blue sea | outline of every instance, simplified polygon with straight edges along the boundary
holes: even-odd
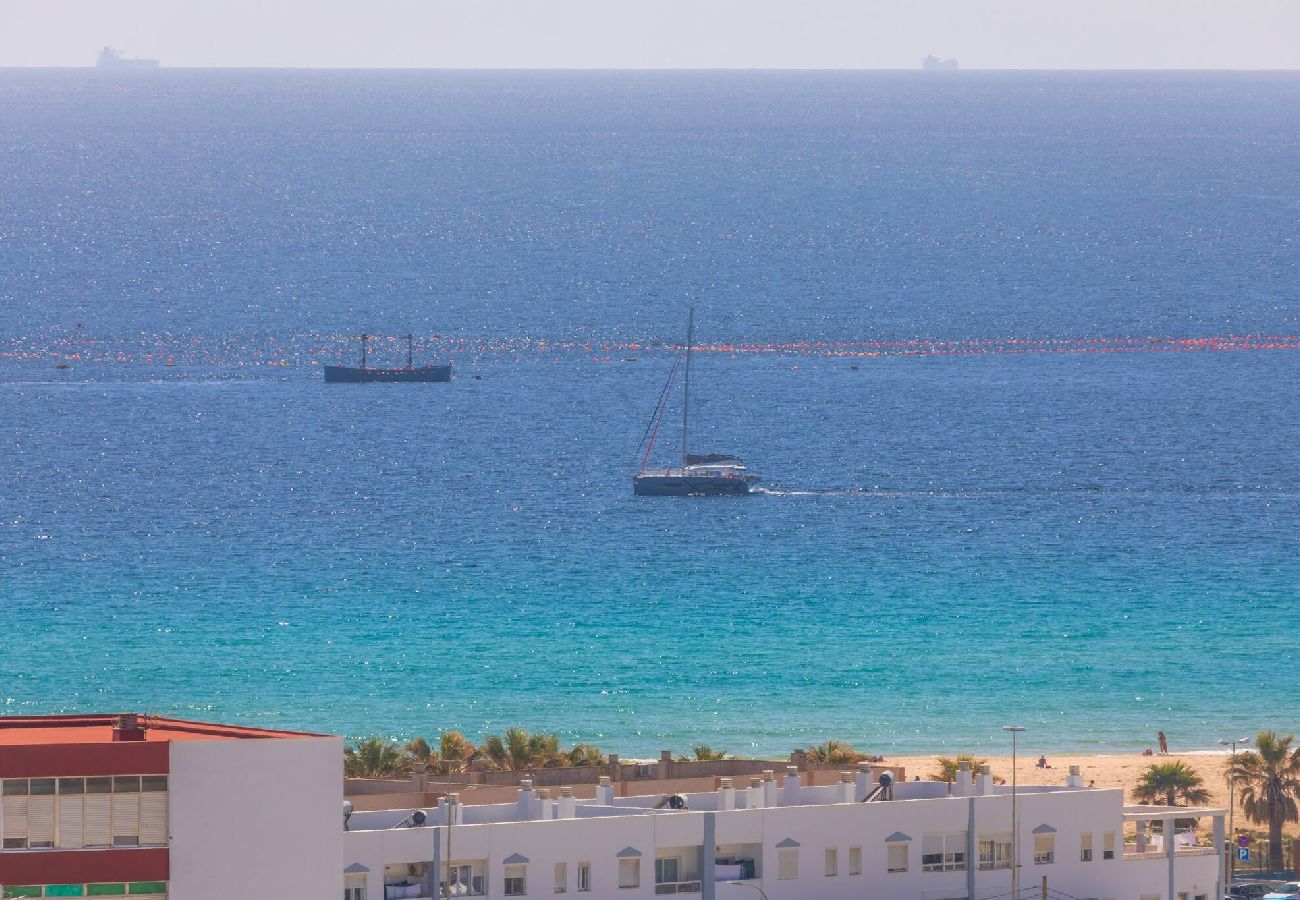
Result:
[[[1176,750],[1300,722],[1294,667],[1300,623],[1300,74],[1168,73],[617,73],[0,70],[0,713],[130,709],[270,726],[401,737],[460,728],[473,738],[517,723],[634,756],[703,741],[741,754],[777,753],[831,737],[880,753],[1000,748],[1004,722],[1025,723],[1032,751],[1141,749],[1162,729]],[[745,499],[634,498],[637,448],[694,307],[693,449],[742,453],[767,490]],[[417,360],[452,361],[457,380],[438,385],[323,385],[320,364],[355,360],[359,332],[372,333],[371,362],[403,364],[406,333],[416,334]],[[679,447],[675,400],[651,456],[667,463]]]

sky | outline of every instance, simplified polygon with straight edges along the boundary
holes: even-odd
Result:
[[[925,54],[958,58],[965,69],[1300,69],[1300,0],[0,0],[0,66],[84,66],[106,43],[130,55],[160,58],[165,66],[433,68],[917,68]]]

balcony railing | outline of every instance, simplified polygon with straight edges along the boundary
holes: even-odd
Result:
[[[674,882],[657,883],[655,887],[655,894],[660,895],[701,893],[701,883],[698,879],[694,881]]]
[[[1163,849],[1150,849],[1139,852],[1135,843],[1125,843],[1123,858],[1127,860],[1160,859],[1167,855]],[[1206,846],[1185,846],[1176,848],[1176,856],[1180,857],[1191,856],[1214,856],[1217,852],[1214,847]]]

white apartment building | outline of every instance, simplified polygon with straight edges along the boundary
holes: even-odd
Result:
[[[351,813],[343,843],[344,900],[387,900],[440,897],[448,879],[453,897],[539,897],[566,894],[622,900],[688,893],[704,900],[987,900],[1010,897],[1013,854],[1022,897],[1040,897],[1045,877],[1052,895],[1103,900],[1218,900],[1224,893],[1223,841],[1226,810],[1126,806],[1121,789],[1087,789],[1076,771],[1063,784],[1020,786],[1016,792],[1018,827],[1013,825],[1011,788],[963,769],[955,783],[904,781],[882,791],[865,769],[830,786],[807,787],[792,766],[782,779],[770,773],[739,787],[724,777],[716,791],[679,795],[618,797],[604,778],[593,800],[577,800],[564,788],[554,798],[525,781],[514,804],[464,805],[454,796],[430,809]],[[1162,836],[1175,833],[1175,817],[1209,820],[1213,844],[1197,845],[1188,833],[1166,842]]]

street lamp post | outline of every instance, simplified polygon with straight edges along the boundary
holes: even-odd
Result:
[[[1018,859],[1019,827],[1017,797],[1017,735],[1026,731],[1025,727],[1017,725],[1005,725],[1002,730],[1011,734],[1012,740],[1012,832],[1011,855],[1011,900],[1019,900],[1018,885],[1018,872],[1019,864]]]
[[[1235,838],[1234,822],[1235,804],[1234,796],[1235,780],[1230,774],[1228,778],[1229,788],[1229,812],[1228,833],[1229,837],[1228,860],[1228,883],[1231,884],[1235,876],[1235,851],[1231,848]],[[1231,747],[1230,768],[1235,758],[1237,744],[1247,742],[1248,738],[1243,737],[1239,739],[1220,739],[1218,744]]]

